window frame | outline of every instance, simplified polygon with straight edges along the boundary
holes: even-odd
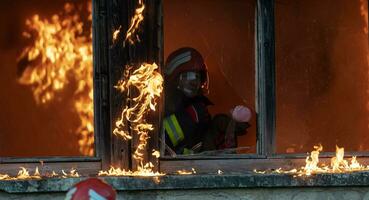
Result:
[[[255,66],[256,70],[255,71],[255,101],[257,124],[256,153],[246,154],[232,154],[212,156],[182,155],[178,155],[174,158],[167,156],[162,156],[161,161],[180,160],[211,160],[220,159],[218,160],[227,159],[254,159],[267,158],[267,156],[272,154],[273,149],[267,144],[271,144],[274,140],[273,135],[275,123],[273,122],[275,113],[270,109],[275,105],[273,89],[274,89],[274,34],[274,0],[255,0]],[[163,14],[161,8],[161,23],[163,23]],[[164,133],[161,131],[161,138],[163,138]],[[163,48],[164,41],[160,41]],[[160,63],[162,67],[165,63]],[[161,57],[163,58],[163,49]],[[163,30],[159,31],[163,34]]]
[[[174,173],[178,170],[185,169],[190,170],[194,168],[201,173],[215,172],[219,169],[234,172],[242,172],[257,169],[261,170],[282,168],[297,168],[305,165],[306,154],[276,154],[276,83],[275,40],[275,0],[256,0],[256,11],[255,25],[256,29],[255,36],[255,63],[256,71],[255,78],[257,130],[257,150],[256,154],[233,155],[217,156],[178,156],[174,158],[167,156],[160,158],[160,170],[167,173]],[[369,164],[369,152],[346,152],[345,157],[355,155],[359,158],[361,163],[365,165]],[[321,162],[330,163],[330,158],[335,155],[334,152],[322,152],[320,155]]]

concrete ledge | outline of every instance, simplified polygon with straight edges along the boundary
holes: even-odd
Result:
[[[212,175],[171,175],[159,177],[99,177],[106,181],[119,191],[156,190],[211,189],[225,189],[248,188],[261,188],[316,187],[340,187],[345,186],[349,187],[364,186],[369,186],[369,172],[358,172],[347,174],[318,174],[307,177],[295,177],[291,175],[281,174],[256,174],[252,173],[238,174]],[[37,180],[1,181],[0,182],[0,190],[10,193],[23,193],[46,192],[64,192],[78,182],[87,178],[86,176],[81,178],[52,178]]]

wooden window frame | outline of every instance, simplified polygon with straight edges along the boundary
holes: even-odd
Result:
[[[220,156],[177,156],[176,158],[164,157],[160,158],[160,170],[167,173],[174,173],[178,170],[195,168],[198,172],[209,173],[213,173],[220,169],[229,172],[241,172],[250,171],[256,169],[262,169],[293,168],[304,166],[305,162],[306,154],[277,154],[276,151],[276,95],[275,38],[275,0],[256,0],[256,20],[255,24],[256,28],[255,37],[256,82],[256,93],[257,140],[257,149],[256,154],[243,154]],[[369,165],[369,152],[346,152],[345,156],[350,156],[355,155],[359,158],[361,163],[365,165]],[[330,163],[330,158],[335,154],[331,152],[322,152],[320,156],[323,163]],[[160,20],[162,24],[163,16]],[[160,30],[161,34],[164,31]]]

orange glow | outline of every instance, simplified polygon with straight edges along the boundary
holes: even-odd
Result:
[[[92,40],[92,34],[91,30],[86,30],[80,16],[79,12],[72,3],[65,4],[63,13],[59,15],[55,14],[51,19],[42,19],[37,14],[26,20],[26,25],[29,30],[23,33],[24,36],[33,40],[33,44],[24,49],[21,55],[20,59],[27,58],[28,64],[22,75],[18,80],[20,84],[26,85],[31,87],[36,104],[46,104],[56,99],[59,94],[64,89],[72,82],[76,82],[75,90],[73,94],[74,104],[74,110],[78,115],[80,120],[80,124],[76,131],[79,137],[79,151],[84,155],[93,156],[93,150],[94,141],[93,132],[93,93]],[[89,18],[89,23],[92,23],[91,6],[91,2],[88,6]]]
[[[368,13],[367,6],[368,8],[367,2],[369,1],[364,0],[360,0],[360,13],[364,20],[365,24],[364,23],[364,27],[363,29],[365,34],[368,34]]]

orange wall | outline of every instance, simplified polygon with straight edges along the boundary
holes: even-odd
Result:
[[[59,100],[54,102],[47,106],[38,106],[35,102],[30,87],[21,85],[17,81],[19,70],[16,61],[21,50],[27,44],[21,35],[25,28],[25,20],[37,13],[44,17],[49,17],[53,14],[61,12],[66,1],[58,0],[54,0],[51,2],[47,0],[32,0],[28,1],[18,0],[5,0],[1,1],[0,14],[1,12],[0,22],[0,89],[1,93],[0,102],[0,156],[20,156],[24,157],[41,156],[79,156],[77,135],[73,131],[79,126],[79,117],[72,111],[73,103],[69,98],[73,90],[69,87],[69,90],[62,92],[59,97],[66,100]]]
[[[276,5],[276,44],[277,78],[277,152],[300,152],[304,153],[312,150],[313,145],[321,143],[326,151],[335,151],[335,145],[343,146],[348,151],[369,151],[369,94],[368,35],[363,29],[368,27],[367,19],[360,14],[360,0],[277,0]],[[367,14],[367,1],[363,1],[365,14]]]

